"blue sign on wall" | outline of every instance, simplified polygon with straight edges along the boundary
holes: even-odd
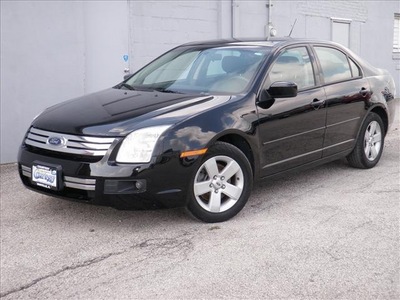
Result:
[[[129,57],[126,53],[124,56],[123,54],[123,59],[126,63],[128,61]]]

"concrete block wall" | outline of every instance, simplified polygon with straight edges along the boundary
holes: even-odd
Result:
[[[366,22],[368,15],[368,10],[366,1],[345,1],[341,0],[337,1],[333,0],[322,0],[317,1],[302,1],[294,2],[297,6],[297,10],[300,14],[314,16],[324,17],[331,18],[329,17],[339,16],[346,19],[351,19],[355,21]],[[284,2],[281,1],[277,3]]]
[[[178,2],[162,1],[129,1],[129,25],[130,31],[129,35],[130,55],[131,59],[130,64],[132,70],[136,70],[146,64],[166,51],[180,44],[195,40],[214,39],[221,37],[218,20],[219,8],[219,1],[182,1]]]

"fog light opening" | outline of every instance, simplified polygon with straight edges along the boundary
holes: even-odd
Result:
[[[144,185],[141,181],[136,181],[135,186],[138,190],[139,190],[143,189]]]

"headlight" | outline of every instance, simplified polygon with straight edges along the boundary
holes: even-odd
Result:
[[[150,162],[153,152],[155,145],[162,133],[168,129],[172,125],[166,125],[162,126],[158,126],[143,128],[135,131],[126,136],[122,143],[117,155],[116,161],[120,163],[145,163]]]

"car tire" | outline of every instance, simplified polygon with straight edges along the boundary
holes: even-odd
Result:
[[[354,149],[347,157],[348,162],[352,167],[364,169],[371,168],[375,166],[379,161],[383,151],[385,134],[383,121],[380,116],[375,113],[370,112],[367,116],[363,124]]]
[[[242,151],[230,144],[223,142],[217,142],[210,147],[204,156],[199,167],[196,170],[190,182],[187,209],[194,217],[208,223],[213,223],[226,221],[236,215],[245,205],[250,195],[253,182],[253,178],[252,169],[249,161]]]

